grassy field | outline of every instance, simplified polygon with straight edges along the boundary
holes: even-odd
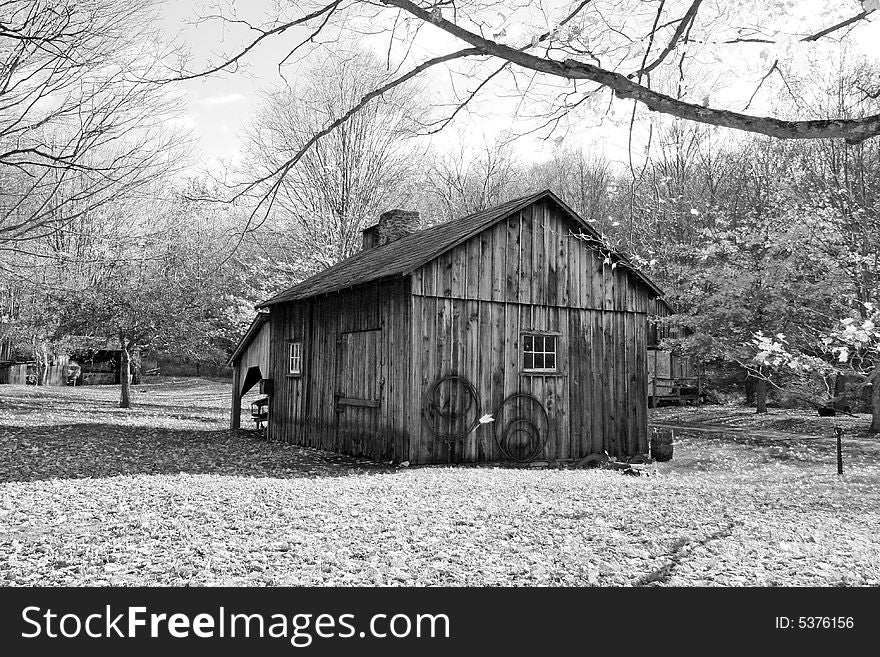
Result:
[[[240,585],[424,585],[880,585],[880,441],[861,432],[862,418],[848,426],[845,442],[846,475],[837,476],[830,419],[778,414],[762,419],[730,407],[658,410],[656,419],[672,423],[716,422],[727,416],[733,434],[678,430],[674,461],[659,465],[650,477],[630,477],[608,471],[510,469],[502,467],[398,467],[260,441],[251,431],[225,431],[229,384],[200,380],[163,381],[135,387],[134,409],[116,409],[118,387],[48,388],[0,386],[0,582],[6,585]],[[773,436],[751,436],[748,431],[771,428]]]

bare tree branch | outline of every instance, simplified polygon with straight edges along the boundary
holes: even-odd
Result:
[[[482,53],[504,59],[524,68],[565,79],[587,79],[612,89],[618,97],[637,100],[651,110],[697,122],[731,128],[786,139],[842,138],[849,143],[857,143],[880,134],[880,114],[856,119],[784,120],[771,117],[754,116],[732,111],[706,107],[673,98],[636,83],[619,73],[573,59],[562,61],[542,58],[480,36],[446,19],[438,12],[430,12],[408,0],[380,0],[383,4],[397,7],[424,21],[429,22],[478,49]]]
[[[757,95],[762,87],[764,83],[770,76],[774,71],[778,70],[778,65],[779,61],[778,59],[773,62],[770,68],[767,72],[761,79],[749,99],[744,109],[744,110],[748,110]]]
[[[852,17],[829,27],[817,33],[802,39],[804,42],[816,41],[830,34],[857,22],[865,19],[875,11],[874,9],[863,11]]]
[[[185,73],[162,81],[166,83],[189,80],[214,74],[234,66],[244,57],[253,50],[262,42],[268,38],[282,34],[292,28],[303,25],[314,19],[327,14],[322,25],[326,23],[329,18],[340,4],[342,0],[336,0],[308,14],[282,24],[268,30],[261,30],[243,21],[235,21],[245,23],[250,29],[260,31],[259,35],[241,49],[233,56],[216,65],[212,66],[205,70],[191,73]],[[224,16],[222,20],[229,22]]]
[[[668,55],[675,50],[681,37],[694,21],[703,0],[694,0],[679,23],[668,44],[656,59],[650,64],[646,66],[644,65],[635,73],[629,75],[630,78],[638,76],[639,80],[643,74],[649,73],[663,63]],[[657,28],[656,23],[651,36]]]

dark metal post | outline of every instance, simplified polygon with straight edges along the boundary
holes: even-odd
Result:
[[[842,437],[843,429],[840,427],[834,427],[837,435],[837,471],[838,475],[843,475],[842,445]]]

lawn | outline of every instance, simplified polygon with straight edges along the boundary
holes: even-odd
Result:
[[[731,434],[678,431],[673,462],[658,464],[652,476],[634,477],[600,470],[544,470],[497,467],[402,467],[363,461],[259,440],[254,432],[225,430],[229,384],[199,380],[163,381],[135,387],[134,409],[116,409],[118,387],[52,388],[0,386],[0,582],[9,585],[326,585],[880,585],[880,442],[860,433],[860,420],[849,427],[845,441],[846,475],[839,477],[826,418],[800,417],[796,435],[750,438],[748,425]],[[737,410],[717,408],[698,411],[660,409],[657,418],[669,422],[716,420]]]

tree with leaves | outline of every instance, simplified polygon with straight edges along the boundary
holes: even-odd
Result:
[[[871,404],[872,420],[869,431],[880,434],[880,311],[871,303],[867,303],[840,321],[806,350],[793,347],[782,333],[775,336],[756,335],[753,341],[756,351],[753,361],[759,366],[778,371],[794,372],[807,379],[818,378],[826,380],[831,376],[844,376],[855,377],[859,382],[859,387],[868,387],[871,392]]]
[[[165,195],[155,188],[150,194],[105,206],[100,212],[92,215],[83,252],[89,256],[76,262],[69,253],[63,257],[70,266],[59,272],[55,285],[44,285],[45,307],[51,309],[55,340],[62,343],[67,336],[89,336],[117,345],[121,355],[121,408],[131,406],[131,380],[140,352],[149,349],[166,355],[192,357],[204,360],[226,353],[232,344],[248,305],[239,296],[240,284],[231,262],[218,265],[218,258],[228,237],[197,204],[180,195]]]

